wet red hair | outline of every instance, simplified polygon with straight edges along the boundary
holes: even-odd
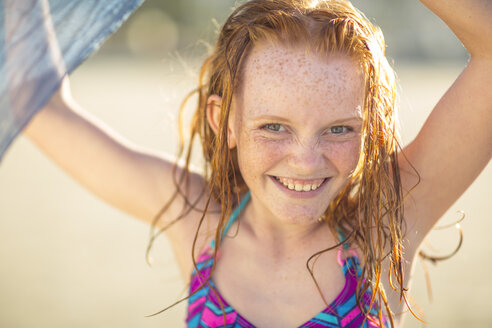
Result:
[[[221,204],[221,217],[215,233],[216,247],[214,251],[214,260],[221,243],[222,235],[232,208],[238,203],[240,193],[248,190],[239,170],[236,150],[228,148],[227,137],[228,120],[233,96],[237,89],[241,73],[241,62],[257,42],[264,40],[286,44],[300,44],[321,55],[342,54],[358,61],[365,78],[365,98],[363,110],[363,127],[361,137],[361,151],[358,163],[347,185],[329,205],[322,219],[336,233],[338,229],[347,236],[346,243],[356,243],[361,252],[360,256],[363,263],[363,271],[357,290],[359,306],[367,314],[370,309],[362,307],[362,295],[369,290],[372,294],[371,306],[376,307],[382,326],[382,308],[385,307],[392,325],[393,319],[382,284],[382,260],[390,256],[391,270],[388,278],[401,297],[405,297],[403,270],[402,241],[403,217],[402,206],[403,200],[398,163],[399,146],[396,133],[396,117],[397,89],[394,73],[385,56],[385,45],[382,32],[346,0],[251,0],[236,8],[224,24],[212,53],[204,62],[200,71],[198,86],[184,101],[181,109],[193,95],[198,94],[198,103],[191,124],[191,140],[185,150],[184,138],[181,133],[180,155],[184,155],[184,168],[176,179],[176,195],[181,194],[186,198],[186,187],[194,138],[200,139],[205,160],[204,175],[208,185],[203,196],[209,197],[200,225],[204,218],[211,197]],[[206,111],[208,98],[214,94],[222,97],[220,120],[217,133],[212,130],[207,121]],[[308,269],[312,275],[311,260],[336,246],[313,255],[307,262]],[[170,204],[166,205],[156,217],[155,226],[162,213]],[[189,209],[185,209],[180,217],[184,216]],[[195,255],[193,261],[196,270]]]

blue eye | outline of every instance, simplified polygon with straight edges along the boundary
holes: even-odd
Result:
[[[340,134],[347,133],[352,131],[354,130],[350,127],[346,126],[334,126],[330,128],[330,132],[334,134]]]
[[[262,127],[270,131],[276,132],[280,132],[284,130],[284,128],[281,124],[275,123],[271,123],[273,124],[267,124]]]

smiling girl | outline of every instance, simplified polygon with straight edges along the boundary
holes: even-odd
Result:
[[[398,327],[407,309],[406,292],[413,263],[424,238],[441,216],[466,189],[490,160],[492,148],[491,107],[492,46],[492,3],[488,0],[421,0],[445,21],[471,54],[467,67],[437,105],[413,142],[401,148],[397,138],[395,111],[397,95],[394,74],[384,55],[385,46],[381,32],[346,0],[251,0],[238,7],[225,22],[213,51],[201,68],[196,111],[192,121],[191,138],[200,138],[206,163],[203,175],[190,171],[189,166],[192,142],[184,154],[185,164],[180,166],[153,153],[129,147],[89,119],[71,97],[68,80],[64,79],[60,89],[22,131],[61,167],[88,189],[112,205],[151,224],[156,231],[153,240],[163,231],[172,245],[183,276],[190,281],[187,327]]]

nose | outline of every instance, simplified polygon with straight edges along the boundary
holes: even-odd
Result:
[[[293,173],[297,174],[300,177],[304,176],[309,177],[326,169],[326,162],[327,160],[319,146],[317,141],[314,138],[305,142],[297,142],[292,145],[287,161],[288,164],[291,168]]]

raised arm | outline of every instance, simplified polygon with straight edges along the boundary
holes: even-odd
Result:
[[[439,16],[457,36],[470,54],[468,65],[434,108],[415,140],[403,150],[405,156],[417,170],[421,178],[420,183],[411,194],[405,205],[405,216],[411,232],[408,236],[413,246],[417,247],[435,223],[475,179],[490,160],[492,153],[492,93],[490,89],[492,82],[492,0],[421,0],[421,2]],[[418,181],[405,157],[400,155],[403,188],[409,190]]]
[[[82,108],[76,102],[70,95],[68,79],[65,79],[60,90],[53,97],[47,105],[37,114],[24,129],[23,133],[63,170],[94,194],[110,204],[133,216],[150,222],[157,213],[162,205],[170,198],[174,189],[172,179],[172,159],[165,156],[137,146],[124,138],[103,122]]]
[[[162,154],[141,148],[122,137],[105,124],[79,106],[71,96],[68,78],[63,79],[62,86],[50,100],[50,95],[65,73],[66,69],[51,17],[48,0],[18,0],[5,2],[6,14],[5,20],[6,32],[7,85],[13,116],[21,116],[46,103],[36,114],[22,132],[50,158],[78,182],[99,197],[110,204],[133,216],[149,222],[155,217],[161,208],[172,196],[176,190],[173,180],[173,160]],[[197,173],[191,176],[191,199],[195,198],[195,194],[200,192],[203,186],[203,180]],[[164,218],[174,219],[184,206],[184,199],[179,196]],[[23,69],[19,62],[32,55],[37,59],[30,69]]]

